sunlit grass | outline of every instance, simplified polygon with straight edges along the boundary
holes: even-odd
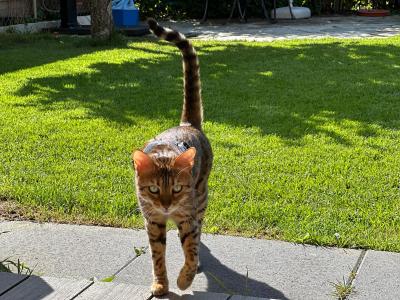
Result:
[[[205,130],[214,148],[215,162],[210,182],[210,199],[205,228],[209,232],[262,236],[307,243],[400,251],[400,150],[399,146],[400,110],[400,37],[390,39],[295,41],[266,43],[216,42],[195,42],[200,54],[205,110]],[[142,226],[142,218],[136,205],[130,156],[131,149],[139,148],[154,135],[178,123],[182,98],[181,62],[178,52],[167,44],[141,40],[113,46],[91,47],[86,39],[48,37],[39,39],[7,39],[6,47],[0,48],[0,199],[14,199],[23,214],[34,218],[125,226]]]

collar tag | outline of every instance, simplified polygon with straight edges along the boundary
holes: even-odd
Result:
[[[177,147],[183,152],[184,152],[190,148],[190,146],[185,142],[179,142],[178,144],[177,142]]]

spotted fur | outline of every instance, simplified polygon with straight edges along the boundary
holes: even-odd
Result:
[[[203,114],[202,109],[201,89],[198,58],[195,50],[190,42],[181,33],[159,26],[155,20],[151,19],[148,22],[150,28],[155,35],[176,45],[182,53],[184,80],[184,98],[180,126],[166,130],[147,143],[143,149],[134,151],[133,158],[135,169],[136,189],[140,207],[144,217],[150,245],[153,265],[153,282],[151,290],[154,295],[162,295],[168,293],[168,280],[165,262],[166,236],[166,222],[168,218],[172,219],[178,227],[180,239],[185,258],[184,264],[177,279],[177,286],[183,290],[190,286],[197,272],[199,257],[199,247],[203,218],[207,207],[208,191],[208,178],[211,170],[213,157],[210,144],[201,127]]]

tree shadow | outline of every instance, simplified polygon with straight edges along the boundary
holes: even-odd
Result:
[[[154,72],[152,64],[144,60],[139,60],[122,64],[106,63],[97,63],[90,66],[94,73],[88,74],[44,77],[33,79],[20,90],[17,95],[24,97],[33,94],[39,95],[39,102],[16,104],[18,106],[36,106],[41,110],[59,110],[61,105],[64,109],[86,108],[86,118],[101,118],[128,126],[134,124],[136,116],[144,116],[151,119],[168,118],[174,118],[178,120],[178,111],[181,106],[181,99],[175,95],[175,90],[179,89],[177,81],[171,86],[171,82],[163,82],[155,76],[149,77]],[[158,90],[156,95],[162,91],[164,96],[154,97],[154,86]]]
[[[205,244],[201,242],[200,247],[200,261],[199,272],[204,274],[207,279],[207,291],[211,292],[215,292],[250,296],[277,299],[287,299],[282,292],[261,281],[252,278],[243,270],[244,274],[241,274],[230,268],[224,265],[212,254],[210,250]]]
[[[49,34],[0,34],[0,75],[6,73],[30,68],[40,66],[62,60],[66,60],[72,58],[98,51],[113,48],[108,46],[90,46],[91,41],[85,37],[75,38],[53,36]],[[121,41],[114,48],[126,48],[128,44]]]
[[[400,67],[400,47],[396,45],[379,45],[335,42],[337,43],[289,45],[285,48],[277,48],[272,45],[239,43],[233,46],[227,45],[216,52],[217,45],[199,47],[202,52],[203,72],[207,74],[204,80],[204,98],[207,100],[215,98],[213,92],[218,90],[218,86],[231,86],[233,89],[225,88],[223,93],[209,106],[206,117],[211,120],[236,126],[257,127],[261,129],[262,134],[277,135],[290,142],[296,141],[309,134],[322,134],[341,144],[348,145],[352,143],[340,130],[350,132],[359,137],[369,137],[377,135],[377,127],[398,129],[400,125],[399,121],[399,95],[400,80],[394,71]],[[333,123],[337,128],[332,128],[328,123]]]
[[[258,127],[262,135],[277,135],[288,143],[296,145],[307,135],[323,135],[339,144],[352,145],[347,133],[357,137],[372,137],[378,135],[378,128],[391,129],[400,129],[400,105],[399,96],[400,80],[395,71],[400,68],[400,47],[395,44],[337,43],[306,43],[277,47],[272,44],[220,43],[200,43],[197,47],[200,53],[205,109],[205,120],[241,127]],[[86,118],[102,118],[127,126],[134,124],[138,117],[169,120],[177,125],[179,119],[182,97],[182,81],[180,56],[176,52],[151,51],[163,55],[156,58],[138,58],[133,61],[120,64],[101,62],[89,66],[94,72],[60,76],[45,76],[31,79],[19,90],[14,93],[18,96],[38,95],[38,101],[21,104],[37,106],[41,110],[62,109],[86,108]],[[132,47],[136,50],[152,52],[145,49]]]

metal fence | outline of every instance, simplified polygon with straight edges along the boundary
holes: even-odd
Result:
[[[33,19],[33,0],[0,0],[0,26],[29,22],[29,18]]]
[[[0,0],[0,26],[4,26],[46,20],[55,20],[60,18],[59,14],[60,0]],[[83,15],[90,14],[89,5],[89,0],[76,0],[78,15]]]

